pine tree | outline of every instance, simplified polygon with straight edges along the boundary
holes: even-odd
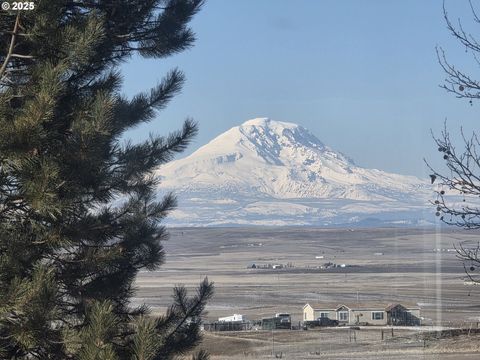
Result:
[[[188,296],[183,286],[174,289],[174,302],[164,316],[152,318],[145,306],[135,308],[130,304],[136,275],[140,269],[154,270],[164,262],[164,254],[161,243],[168,235],[161,221],[176,204],[174,196],[170,194],[158,199],[153,192],[157,181],[152,171],[184,149],[197,131],[196,123],[186,120],[182,129],[166,137],[152,136],[144,143],[134,144],[121,140],[126,131],[153,118],[181,88],[185,76],[178,70],[173,70],[154,88],[129,99],[122,95],[119,65],[133,56],[160,59],[187,49],[194,43],[194,34],[187,25],[202,6],[202,0],[36,0],[34,11],[2,11],[0,20],[0,359],[171,359],[189,353],[200,341],[200,318],[214,288],[207,280],[203,281],[193,296]],[[201,351],[194,357],[204,360],[208,356]]]

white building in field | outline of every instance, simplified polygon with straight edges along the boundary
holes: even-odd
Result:
[[[218,321],[221,322],[243,322],[247,321],[247,319],[245,315],[237,314],[233,314],[233,315],[225,317],[222,317],[218,318]]]
[[[339,304],[306,304],[303,308],[303,322],[316,321],[322,318],[327,318],[331,320],[336,320],[341,325],[420,325],[421,320],[420,315],[420,308],[415,305],[410,305],[394,303],[395,304],[371,303],[365,303]]]

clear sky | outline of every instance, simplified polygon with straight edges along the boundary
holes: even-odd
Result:
[[[164,60],[133,59],[122,67],[125,76],[124,91],[129,96],[155,85],[170,68],[178,67],[186,73],[187,81],[183,90],[153,122],[130,131],[127,136],[136,141],[146,138],[150,132],[164,134],[179,127],[185,117],[191,116],[200,123],[200,133],[186,154],[190,153],[219,134],[253,117],[269,117],[276,120],[297,123],[307,128],[327,145],[346,154],[361,166],[424,177],[427,173],[423,161],[424,156],[437,166],[440,156],[430,136],[430,129],[440,133],[445,120],[453,133],[458,134],[461,125],[468,132],[478,127],[480,103],[470,106],[467,101],[457,99],[438,87],[445,77],[436,59],[435,45],[445,47],[449,59],[473,74],[479,73],[470,56],[448,33],[443,17],[441,0],[209,0],[191,24],[199,39],[192,49]],[[468,0],[446,0],[446,7],[452,19],[462,18],[469,32],[480,35],[480,24],[472,24]]]

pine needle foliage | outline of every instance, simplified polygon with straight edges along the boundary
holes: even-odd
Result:
[[[33,11],[2,11],[0,20],[0,359],[53,359],[106,360],[121,359],[144,360],[173,359],[190,353],[200,341],[200,318],[213,291],[213,285],[205,279],[194,294],[188,297],[183,286],[173,289],[173,303],[166,314],[158,318],[151,317],[146,307],[132,307],[131,302],[136,274],[142,269],[155,270],[165,261],[161,243],[168,235],[160,221],[177,205],[171,193],[159,199],[154,190],[158,180],[153,174],[155,170],[185,148],[198,130],[193,120],[186,120],[180,130],[165,137],[153,136],[138,145],[122,141],[127,130],[153,119],[180,90],[184,80],[182,72],[176,69],[171,70],[156,87],[130,98],[122,95],[119,65],[134,56],[160,59],[188,49],[194,43],[194,35],[188,24],[202,6],[203,0],[37,0]],[[193,358],[206,360],[209,356],[201,351]]]

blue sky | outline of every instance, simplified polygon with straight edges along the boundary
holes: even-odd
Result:
[[[445,76],[436,60],[435,45],[442,45],[450,60],[473,74],[478,71],[469,55],[449,34],[443,22],[442,0],[209,0],[191,24],[198,37],[195,47],[185,52],[163,60],[134,59],[121,67],[124,74],[124,92],[129,96],[154,86],[170,68],[178,67],[186,73],[187,81],[182,91],[154,121],[130,131],[126,136],[136,141],[146,138],[149,133],[164,134],[179,127],[185,117],[192,117],[200,123],[200,133],[186,154],[190,153],[219,134],[253,117],[268,117],[281,121],[295,122],[307,128],[326,144],[352,157],[357,165],[424,177],[428,172],[423,163],[424,156],[436,166],[441,166],[440,156],[430,137],[430,129],[440,133],[446,118],[449,129],[457,136],[462,125],[468,133],[478,124],[479,103],[472,106],[439,88]],[[470,9],[467,0],[446,0],[446,6],[452,19],[462,18],[469,32],[480,35],[480,25],[472,24]]]

